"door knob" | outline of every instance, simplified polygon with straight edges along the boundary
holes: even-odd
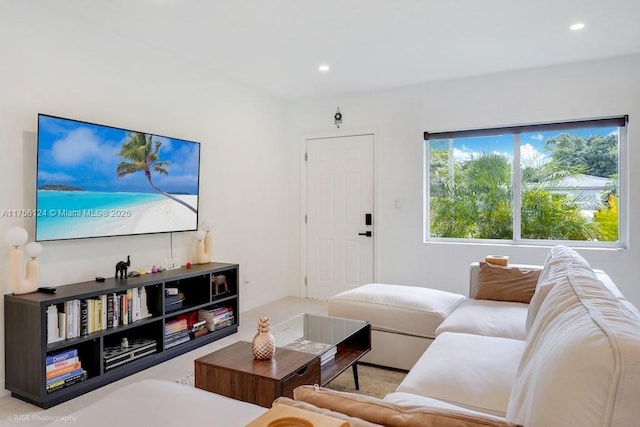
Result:
[[[372,231],[367,231],[363,233],[359,233],[360,236],[372,237]]]

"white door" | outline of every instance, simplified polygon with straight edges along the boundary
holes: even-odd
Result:
[[[337,293],[373,281],[374,269],[373,207],[374,203],[374,134],[361,135],[307,140],[307,205],[306,296],[310,298],[326,299]]]

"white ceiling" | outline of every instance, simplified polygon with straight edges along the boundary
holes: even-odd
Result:
[[[382,89],[423,82],[640,53],[640,0],[216,0],[29,0],[41,13],[60,14],[88,23],[96,30],[115,37],[125,37],[133,48],[159,49],[206,71],[214,71],[282,99]],[[569,31],[569,25],[578,21],[585,22],[586,28],[580,32]],[[330,72],[323,74],[316,69],[323,62],[331,66]]]

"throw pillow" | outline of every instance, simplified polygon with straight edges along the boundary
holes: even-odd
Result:
[[[480,262],[480,269],[478,277],[478,287],[476,299],[529,303],[534,294],[540,273],[540,269],[516,267],[506,267]]]
[[[312,386],[298,386],[294,391],[294,400],[303,401],[315,406],[344,414],[388,427],[496,427],[513,426],[513,424],[503,421],[498,421],[493,418],[472,415],[461,411],[448,410],[440,408],[421,406],[399,406],[374,397],[344,392],[340,392],[325,388]]]

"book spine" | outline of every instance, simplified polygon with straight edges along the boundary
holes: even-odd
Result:
[[[82,299],[80,304],[81,316],[81,335],[84,336],[88,335],[89,331],[89,319],[88,306],[88,302],[86,299]]]
[[[170,342],[165,342],[165,349],[167,349],[183,343],[186,342],[188,342],[190,339],[189,335],[187,334],[188,335],[174,340],[168,341]]]
[[[107,297],[107,317],[106,322],[107,328],[112,328],[114,325],[114,298],[113,294],[109,294]]]
[[[65,327],[66,331],[66,338],[75,338],[75,325],[74,323],[75,319],[73,311],[73,300],[69,300],[65,302],[65,308],[64,310],[66,314],[66,323]]]
[[[100,320],[101,330],[103,330],[107,329],[107,312],[108,308],[107,303],[107,296],[108,295],[104,294],[100,296],[100,304],[101,308],[100,315]]]
[[[86,380],[88,376],[87,372],[83,371],[80,375],[77,375],[51,384],[46,387],[48,393],[52,392],[73,384]]]
[[[47,373],[51,371],[71,365],[76,363],[79,362],[79,357],[75,356],[67,359],[50,364],[46,364],[46,371]]]
[[[146,317],[150,316],[148,309],[147,296],[146,287],[142,287],[141,289],[140,287],[140,301],[141,307],[140,309],[141,313],[141,317]]]
[[[114,293],[113,295],[114,311],[113,316],[114,314],[113,325],[115,326],[119,326],[120,324],[120,310],[119,297],[118,295]]]
[[[95,300],[91,299],[87,299],[88,317],[88,329],[89,333],[91,333],[95,331]]]
[[[47,385],[50,385],[58,381],[64,380],[68,378],[74,377],[74,376],[82,374],[85,371],[81,368],[74,370],[48,380],[46,382]]]
[[[100,320],[101,316],[101,307],[100,300],[99,298],[95,298],[91,301],[93,301],[93,332],[101,330]]]
[[[127,292],[127,307],[128,319],[128,323],[132,323],[135,319],[133,317],[134,310],[133,309],[133,294],[132,289],[128,289]]]
[[[71,349],[60,353],[46,357],[46,365],[51,365],[64,360],[79,356],[78,355],[78,353],[77,349]]]
[[[82,367],[80,362],[75,362],[77,363],[70,364],[51,371],[47,371],[46,376],[47,380],[55,378],[67,373],[70,372],[74,371]]]
[[[47,342],[49,343],[53,342],[57,340],[59,336],[58,325],[58,311],[56,305],[50,305],[47,309]]]
[[[58,326],[59,324],[58,333],[58,338],[62,339],[66,339],[67,325],[66,327],[67,322],[67,318],[66,313],[62,312],[58,313]]]
[[[134,290],[133,288],[134,302],[134,321],[141,319],[141,303],[140,292],[140,288],[135,288]]]
[[[126,293],[122,295],[122,322],[120,322],[124,325],[128,325],[128,296]]]
[[[165,334],[164,338],[166,342],[182,338],[189,335],[189,331],[187,330],[181,330],[183,331],[174,332],[169,334]]]
[[[213,316],[217,316],[222,315],[229,312],[232,312],[232,308],[230,307],[223,307],[225,308],[215,309],[213,311]]]
[[[81,336],[81,302],[79,299],[75,299],[74,302],[74,308],[75,330],[75,337],[77,337]]]

